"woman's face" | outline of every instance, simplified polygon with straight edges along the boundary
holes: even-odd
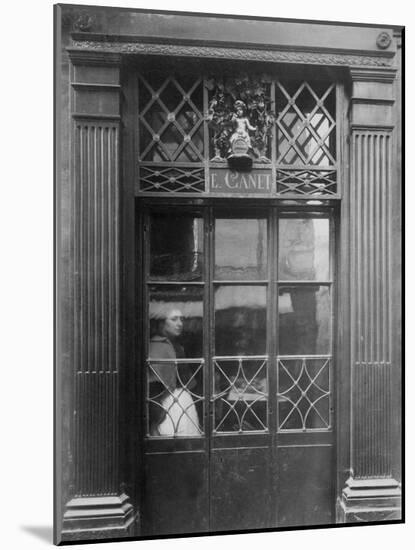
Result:
[[[165,320],[163,325],[162,330],[163,335],[169,338],[175,338],[179,337],[182,333],[183,329],[183,325],[182,314],[180,310],[171,310],[168,314]]]

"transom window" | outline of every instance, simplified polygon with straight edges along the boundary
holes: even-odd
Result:
[[[170,70],[142,70],[137,78],[138,92],[138,169],[137,192],[149,194],[204,194],[213,192],[209,187],[209,169],[226,164],[236,101],[242,101],[251,128],[249,137],[254,166],[258,170],[272,170],[272,195],[279,197],[339,197],[337,153],[339,135],[336,114],[338,90],[335,82],[321,78],[289,78],[287,70],[269,73],[252,71],[248,74],[240,71],[231,70],[223,72],[198,71],[183,73],[182,66],[180,73]]]

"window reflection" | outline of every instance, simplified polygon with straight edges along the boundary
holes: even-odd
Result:
[[[305,287],[281,287],[279,291],[279,355],[314,354],[330,354],[331,336],[331,309],[329,288],[322,286]]]
[[[314,219],[306,218],[302,219],[292,218],[279,220],[279,280],[316,280],[323,281],[329,279],[329,219]]]
[[[155,214],[151,215],[150,234],[150,279],[157,280],[196,281],[203,279],[203,219],[192,215],[181,213],[179,214]]]
[[[215,354],[219,356],[244,356],[265,354],[266,350],[266,286],[240,285],[220,285],[215,292]]]
[[[263,219],[216,219],[215,248],[215,279],[220,280],[262,280],[267,278],[267,221]]]

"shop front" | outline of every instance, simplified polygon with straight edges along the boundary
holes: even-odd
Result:
[[[400,519],[400,285],[400,29],[246,19],[69,6],[56,8],[58,92],[57,199],[58,227],[57,402],[62,405],[57,424],[56,539],[66,541],[324,525]]]

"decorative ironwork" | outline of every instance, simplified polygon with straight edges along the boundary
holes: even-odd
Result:
[[[147,434],[152,437],[196,437],[203,434],[204,399],[203,376],[204,359],[156,359],[147,361],[148,370],[147,375]],[[174,370],[174,375],[166,377],[166,370]],[[170,383],[173,378],[175,383]]]
[[[239,133],[244,140],[258,162],[270,162],[270,137],[274,121],[274,115],[271,108],[271,99],[270,95],[271,83],[271,77],[265,74],[257,75],[238,74],[234,76],[222,77],[211,77],[206,80],[206,86],[209,91],[209,106],[207,116],[212,133],[211,138],[213,149],[213,161],[223,161],[232,150],[232,146]],[[247,134],[250,129],[251,135]]]
[[[237,432],[268,431],[268,391],[267,368],[268,360],[266,356],[259,356],[255,357],[241,357],[237,358],[221,357],[214,358],[214,388],[213,395],[214,433]]]
[[[285,168],[277,170],[276,178],[277,184],[277,193],[283,195],[289,194],[304,195],[335,195],[337,192],[337,174],[336,170],[316,170],[315,168],[309,169],[297,169]]]
[[[139,157],[141,161],[162,162],[192,162],[203,161],[204,156],[203,123],[204,118],[202,114],[203,108],[202,79],[193,75],[168,76],[152,73],[145,78],[139,75],[139,116],[140,138],[140,152]]]
[[[334,119],[333,109],[328,106],[331,100],[334,106],[333,96],[335,87],[334,83],[327,87],[321,95],[314,90],[309,83],[304,82],[290,93],[287,88],[277,81],[278,92],[276,102],[279,109],[276,121],[277,131],[277,164],[289,165],[296,164],[319,166],[331,166],[335,164],[335,133],[336,123]]]
[[[296,431],[329,430],[331,426],[330,409],[331,394],[330,379],[331,361],[330,357],[310,357],[306,358],[278,358],[278,427],[279,431]]]
[[[205,185],[204,168],[181,167],[177,166],[172,167],[170,166],[167,167],[162,165],[154,166],[140,165],[140,190],[150,192],[172,192],[176,193],[185,192],[196,192],[200,193],[205,191]]]
[[[205,77],[189,74],[177,75],[154,71],[139,77],[139,143],[140,192],[161,193],[207,193],[205,166],[209,158],[219,167],[227,160],[230,167],[239,170],[249,170],[253,163],[275,163],[276,175],[276,194],[280,196],[319,197],[332,197],[338,195],[336,152],[336,113],[335,83],[327,84],[320,81],[311,82],[279,81],[275,75],[235,73]],[[277,117],[272,110],[274,102],[278,109]]]

